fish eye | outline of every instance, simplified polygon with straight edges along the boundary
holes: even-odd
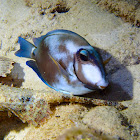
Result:
[[[80,53],[80,59],[83,61],[88,61],[88,55],[89,55],[87,50],[81,50]]]

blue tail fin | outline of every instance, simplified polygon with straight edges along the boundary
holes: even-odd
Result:
[[[19,40],[18,41],[20,45],[20,50],[18,50],[15,54],[16,56],[21,57],[31,58],[32,49],[36,47],[35,46],[24,39],[20,37],[19,36]]]

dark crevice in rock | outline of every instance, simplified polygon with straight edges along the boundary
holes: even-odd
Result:
[[[53,13],[57,12],[60,13],[65,13],[69,11],[71,9],[66,7],[66,6],[59,4],[55,5],[57,6],[50,12]]]

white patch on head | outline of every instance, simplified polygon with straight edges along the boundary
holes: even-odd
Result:
[[[93,84],[95,84],[100,87],[101,86],[105,87],[109,84],[108,83],[102,76],[102,74],[100,70],[97,66],[88,64],[84,64],[83,66],[82,64],[82,71],[86,79]]]
[[[82,66],[82,70],[83,74],[87,80],[93,84],[95,84],[99,82],[101,79],[102,81],[102,75],[100,70],[97,66],[88,64],[83,64]]]

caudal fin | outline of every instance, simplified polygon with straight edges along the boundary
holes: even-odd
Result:
[[[20,45],[20,50],[18,50],[15,54],[16,56],[21,57],[31,58],[31,54],[33,50],[35,47],[34,45],[24,39],[20,37],[19,36],[18,42]]]

